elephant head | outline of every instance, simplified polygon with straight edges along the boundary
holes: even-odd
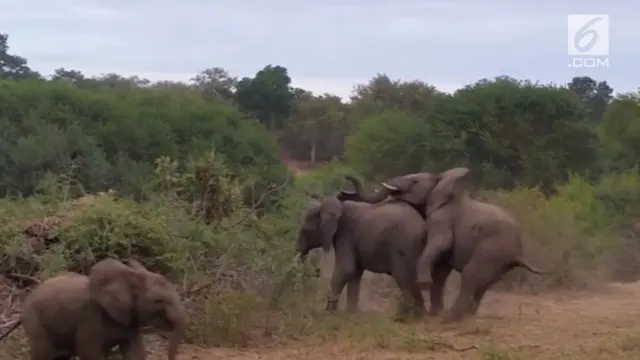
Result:
[[[330,196],[318,201],[314,201],[306,212],[301,226],[299,230],[296,249],[303,261],[311,250],[322,247],[325,252],[329,251],[333,242],[333,238],[337,231],[340,219],[343,210],[342,203],[336,196]]]
[[[362,201],[370,203],[377,203],[381,202],[390,196],[403,201],[411,205],[425,217],[429,216],[438,209],[461,195],[463,191],[461,179],[465,178],[470,169],[461,167],[459,168],[453,168],[438,174],[423,172],[404,175],[393,178],[388,181],[381,183],[382,187],[378,192],[370,194],[366,193],[357,179],[351,176],[344,177],[354,185],[357,193]],[[353,196],[351,192],[344,191],[345,196]]]
[[[186,323],[183,306],[176,288],[163,276],[148,270],[135,260],[128,260],[127,264],[111,258],[107,258],[96,263],[89,272],[89,289],[91,298],[115,321],[125,326],[136,327],[150,325],[166,331],[171,331],[168,349],[168,360],[176,359],[178,348],[186,327]]]

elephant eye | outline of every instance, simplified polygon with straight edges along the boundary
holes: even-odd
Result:
[[[164,299],[160,298],[156,298],[153,300],[153,304],[156,305],[163,305],[164,303]]]

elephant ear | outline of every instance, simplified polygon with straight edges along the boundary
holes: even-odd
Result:
[[[144,272],[149,272],[143,265],[136,260],[134,259],[127,259],[125,262],[126,264],[136,270]]]
[[[331,247],[333,239],[338,229],[339,224],[343,211],[343,204],[335,197],[329,197],[323,201],[319,214],[319,225],[322,236],[322,245],[323,251],[328,252]]]
[[[469,169],[464,167],[450,169],[440,174],[440,179],[437,184],[430,193],[427,204],[426,215],[428,217],[451,200],[459,197],[464,192],[464,184],[463,180],[469,172]]]
[[[89,276],[89,290],[91,298],[114,320],[120,324],[125,325],[129,325],[131,321],[135,297],[142,287],[144,282],[144,274],[139,271],[134,269],[115,259],[105,259],[95,264],[90,271]]]

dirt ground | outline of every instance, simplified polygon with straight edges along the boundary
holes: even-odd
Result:
[[[406,333],[404,340],[396,331],[385,340],[385,329],[375,343],[359,344],[355,339],[332,340],[316,345],[303,344],[249,350],[188,348],[183,352],[182,359],[198,360],[219,359],[297,359],[322,360],[330,358],[339,359],[393,360],[410,359],[430,359],[443,360],[466,359],[508,360],[519,359],[543,360],[564,359],[586,360],[615,358],[640,359],[640,282],[623,284],[610,284],[588,291],[560,291],[538,295],[530,295],[507,293],[488,293],[476,318],[467,320],[459,324],[440,325],[437,319],[432,318],[416,324],[395,324]],[[389,316],[394,303],[386,297],[380,296],[380,284],[386,280],[385,276],[368,274],[363,284],[361,299],[362,313],[357,317],[366,324],[369,318]],[[457,290],[454,279],[447,295],[446,304],[450,305]],[[326,258],[322,260],[323,273],[327,274],[331,260]],[[165,357],[162,352],[157,359]]]
[[[488,294],[477,318],[457,325],[442,325],[433,320],[429,323],[405,325],[427,334],[437,334],[438,338],[447,339],[447,343],[433,345],[433,349],[417,346],[415,350],[406,345],[401,349],[376,347],[369,350],[346,342],[319,346],[293,345],[282,348],[255,349],[247,350],[190,348],[183,353],[182,359],[256,359],[366,359],[370,360],[431,359],[445,360],[462,359],[584,359],[608,359],[616,357],[624,357],[628,359],[640,359],[640,283],[626,284],[610,284],[600,289],[587,292],[563,292],[541,295]]]
[[[445,360],[464,359],[509,360],[586,360],[620,358],[640,359],[640,283],[610,284],[586,291],[559,291],[535,295],[489,292],[481,306],[477,317],[458,324],[439,325],[438,319],[429,318],[420,323],[400,324],[389,320],[395,303],[389,294],[382,294],[387,276],[366,274],[361,295],[361,313],[353,316],[358,325],[347,330],[345,321],[339,323],[335,331],[341,333],[335,338],[325,338],[311,343],[307,341],[289,342],[285,345],[245,349],[213,348],[209,349],[186,345],[181,349],[180,360],[193,360],[234,359],[239,360],[278,359],[323,360],[327,359],[378,360],[425,359]],[[150,360],[166,359],[164,344],[152,345]],[[450,305],[457,290],[454,278],[447,294],[446,305]],[[324,258],[320,263],[326,277],[330,268],[331,258]],[[354,336],[354,332],[368,332],[364,337]]]

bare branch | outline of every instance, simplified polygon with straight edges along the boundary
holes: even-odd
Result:
[[[253,203],[246,215],[230,226],[229,229],[234,228],[243,223],[246,222],[249,217],[254,214],[256,209],[263,203],[267,196],[271,194],[281,190],[287,186],[292,176],[289,176],[285,182],[279,185],[273,184],[267,187],[267,188],[261,195],[256,202]]]

